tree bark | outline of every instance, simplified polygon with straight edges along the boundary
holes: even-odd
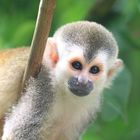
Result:
[[[22,88],[24,87],[26,80],[28,80],[30,76],[35,77],[39,73],[42,60],[44,51],[45,49],[46,44],[50,29],[51,25],[52,17],[53,17],[53,13],[55,6],[55,0],[41,0],[40,3],[38,14],[38,15],[37,19],[34,33],[31,45],[30,54],[27,66],[25,70],[25,72],[23,78],[23,84]]]

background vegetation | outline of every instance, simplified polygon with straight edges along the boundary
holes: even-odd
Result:
[[[113,86],[110,90],[106,90],[104,94],[104,99],[102,107],[102,111],[98,115],[98,119],[91,125],[87,131],[83,136],[83,140],[140,140],[140,74],[140,10],[140,1],[138,0],[85,0],[58,0],[57,3],[50,35],[52,35],[57,28],[61,25],[70,22],[78,20],[91,20],[99,22],[112,31],[118,42],[120,49],[120,56],[124,61],[125,65],[125,69],[122,71],[114,82]],[[31,42],[33,32],[37,13],[39,2],[39,0],[34,1],[24,0],[0,0],[0,48],[5,48],[21,46],[29,46]]]

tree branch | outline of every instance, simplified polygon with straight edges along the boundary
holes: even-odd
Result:
[[[25,81],[29,79],[30,75],[31,76],[35,77],[38,73],[40,70],[40,68],[46,44],[50,29],[51,25],[52,17],[53,17],[53,13],[55,5],[55,0],[41,0],[40,3],[38,15],[36,23],[36,25],[32,41],[31,46],[30,54],[27,66],[24,74],[22,88],[24,87],[25,83]]]

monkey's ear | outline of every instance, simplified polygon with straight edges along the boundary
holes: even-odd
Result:
[[[114,79],[118,72],[122,70],[124,65],[123,66],[123,61],[120,59],[116,59],[116,60],[113,65],[110,69],[107,76],[107,82],[106,87],[109,87],[110,86],[113,79]]]
[[[44,56],[45,61],[49,62],[50,66],[53,67],[55,66],[58,61],[59,57],[58,59],[58,54],[56,44],[54,39],[50,37],[49,37],[47,41],[47,44],[45,49]]]
[[[121,59],[117,59],[111,68],[108,73],[108,77],[110,78],[110,77],[114,76],[114,74],[118,72],[118,71],[122,69],[123,65],[123,61]]]

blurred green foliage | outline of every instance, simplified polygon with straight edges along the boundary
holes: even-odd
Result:
[[[63,24],[74,21],[88,19],[96,21],[101,23],[111,31],[112,31],[114,35],[118,42],[120,49],[120,56],[124,61],[125,67],[123,71],[119,75],[116,79],[111,89],[106,89],[104,94],[102,106],[102,111],[98,113],[98,117],[96,121],[91,125],[87,131],[83,136],[83,140],[139,140],[140,138],[140,77],[140,64],[138,63],[140,60],[140,0],[112,0],[112,6],[106,6],[110,0],[107,3],[107,0],[102,0],[106,3],[99,8],[95,8],[98,0],[88,0],[84,1],[80,0],[72,1],[74,0],[58,0],[57,3],[54,16],[50,35],[52,35],[57,28]],[[34,1],[22,0],[0,0],[0,48],[4,48],[15,47],[26,45],[30,45],[34,28],[39,4],[39,0]],[[101,12],[104,6],[111,8],[105,11]],[[94,8],[97,10],[93,13],[90,11],[95,11]]]

